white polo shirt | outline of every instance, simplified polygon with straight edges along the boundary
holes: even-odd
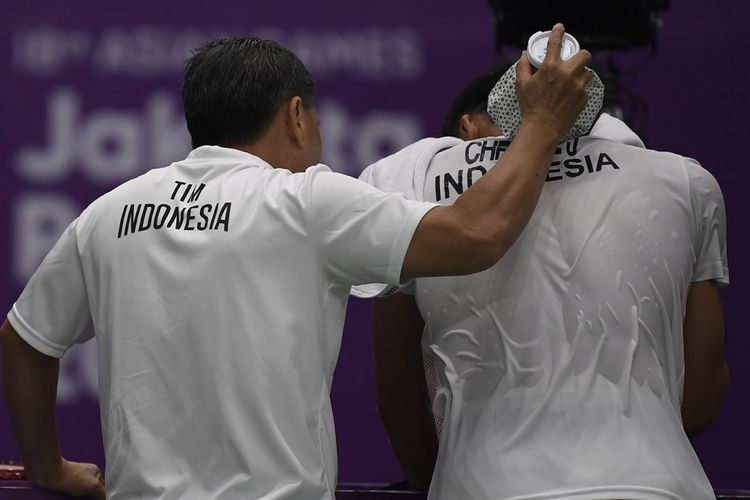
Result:
[[[563,144],[555,156],[536,210],[519,238],[498,264],[484,272],[462,277],[416,279],[416,300],[425,324],[422,347],[434,360],[438,377],[434,411],[442,418],[439,453],[429,496],[430,500],[569,499],[714,499],[712,488],[682,428],[680,405],[684,376],[682,322],[689,283],[711,279],[728,284],[725,244],[725,219],[722,195],[714,178],[693,160],[596,137],[586,137]],[[493,166],[509,142],[492,138],[458,145],[434,155],[424,179],[424,199],[448,204]]]
[[[375,281],[398,282],[404,256],[418,222],[434,204],[406,200],[316,165],[299,174],[273,168],[258,157],[236,150],[210,146],[196,149],[183,161],[147,172],[94,201],[67,229],[32,278],[7,317],[20,336],[39,351],[59,358],[70,345],[98,338],[100,404],[107,464],[106,479],[108,498],[269,499],[332,499],[336,481],[336,449],[329,390],[339,348],[350,285]]]

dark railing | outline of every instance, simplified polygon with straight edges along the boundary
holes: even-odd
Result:
[[[425,500],[427,496],[423,493],[377,489],[377,486],[365,485],[347,485],[337,489],[336,500]],[[54,494],[30,487],[26,481],[20,480],[0,480],[0,499],[7,500],[71,500],[71,497]],[[750,490],[717,490],[717,500],[736,500],[741,499],[750,500]]]

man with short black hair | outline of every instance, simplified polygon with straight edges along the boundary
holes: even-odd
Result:
[[[418,276],[477,272],[495,262],[510,246],[534,208],[554,147],[586,103],[587,51],[567,62],[552,56],[534,77],[528,64],[518,66],[519,93],[524,99],[524,126],[494,175],[488,175],[450,208],[382,192],[319,164],[321,144],[311,79],[301,62],[288,50],[271,41],[245,38],[214,41],[199,49],[188,63],[183,90],[185,113],[195,148],[184,160],[145,173],[97,199],[65,231],[15,303],[1,331],[6,402],[32,485],[74,495],[104,497],[103,481],[97,467],[63,460],[57,442],[54,413],[58,360],[71,345],[96,337],[99,355],[99,390],[109,498],[266,499],[333,499],[336,480],[336,452],[329,389],[338,353],[350,285],[378,281],[400,284]],[[550,51],[559,54],[564,29],[559,24],[550,40]]]
[[[481,74],[473,79],[461,89],[453,101],[442,128],[443,136],[460,138],[464,140],[473,140],[479,138],[499,136],[503,133],[492,120],[487,111],[488,96],[493,88],[508,68],[504,66],[491,71]]]
[[[194,149],[206,145],[216,145],[235,146],[254,143],[261,138],[275,118],[280,105],[298,95],[304,107],[309,110],[314,109],[314,81],[302,62],[290,51],[271,41],[253,38],[218,39],[204,44],[188,61],[182,88],[182,94],[186,120]],[[238,60],[238,53],[246,56]],[[225,75],[229,70],[236,75]],[[269,71],[257,71],[266,67]]]

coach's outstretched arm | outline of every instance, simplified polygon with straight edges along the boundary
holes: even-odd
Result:
[[[537,204],[555,149],[563,135],[568,132],[588,101],[585,88],[592,74],[585,67],[592,57],[588,51],[583,50],[567,61],[561,60],[560,51],[564,29],[561,23],[553,28],[548,44],[547,55],[538,72],[532,75],[531,66],[524,52],[517,64],[517,92],[522,114],[522,124],[515,138],[496,166],[474,184],[450,206],[437,207],[426,214],[415,232],[405,258],[402,270],[402,280],[423,276],[469,274],[486,269],[499,260],[521,232]]]

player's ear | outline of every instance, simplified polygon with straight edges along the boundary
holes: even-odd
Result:
[[[459,120],[459,137],[464,140],[474,140],[478,138],[478,128],[473,122],[469,114],[463,114]]]
[[[290,140],[296,145],[300,147],[304,146],[304,132],[307,125],[304,121],[308,118],[304,111],[301,97],[295,96],[282,105],[281,111],[284,115],[286,130]]]

